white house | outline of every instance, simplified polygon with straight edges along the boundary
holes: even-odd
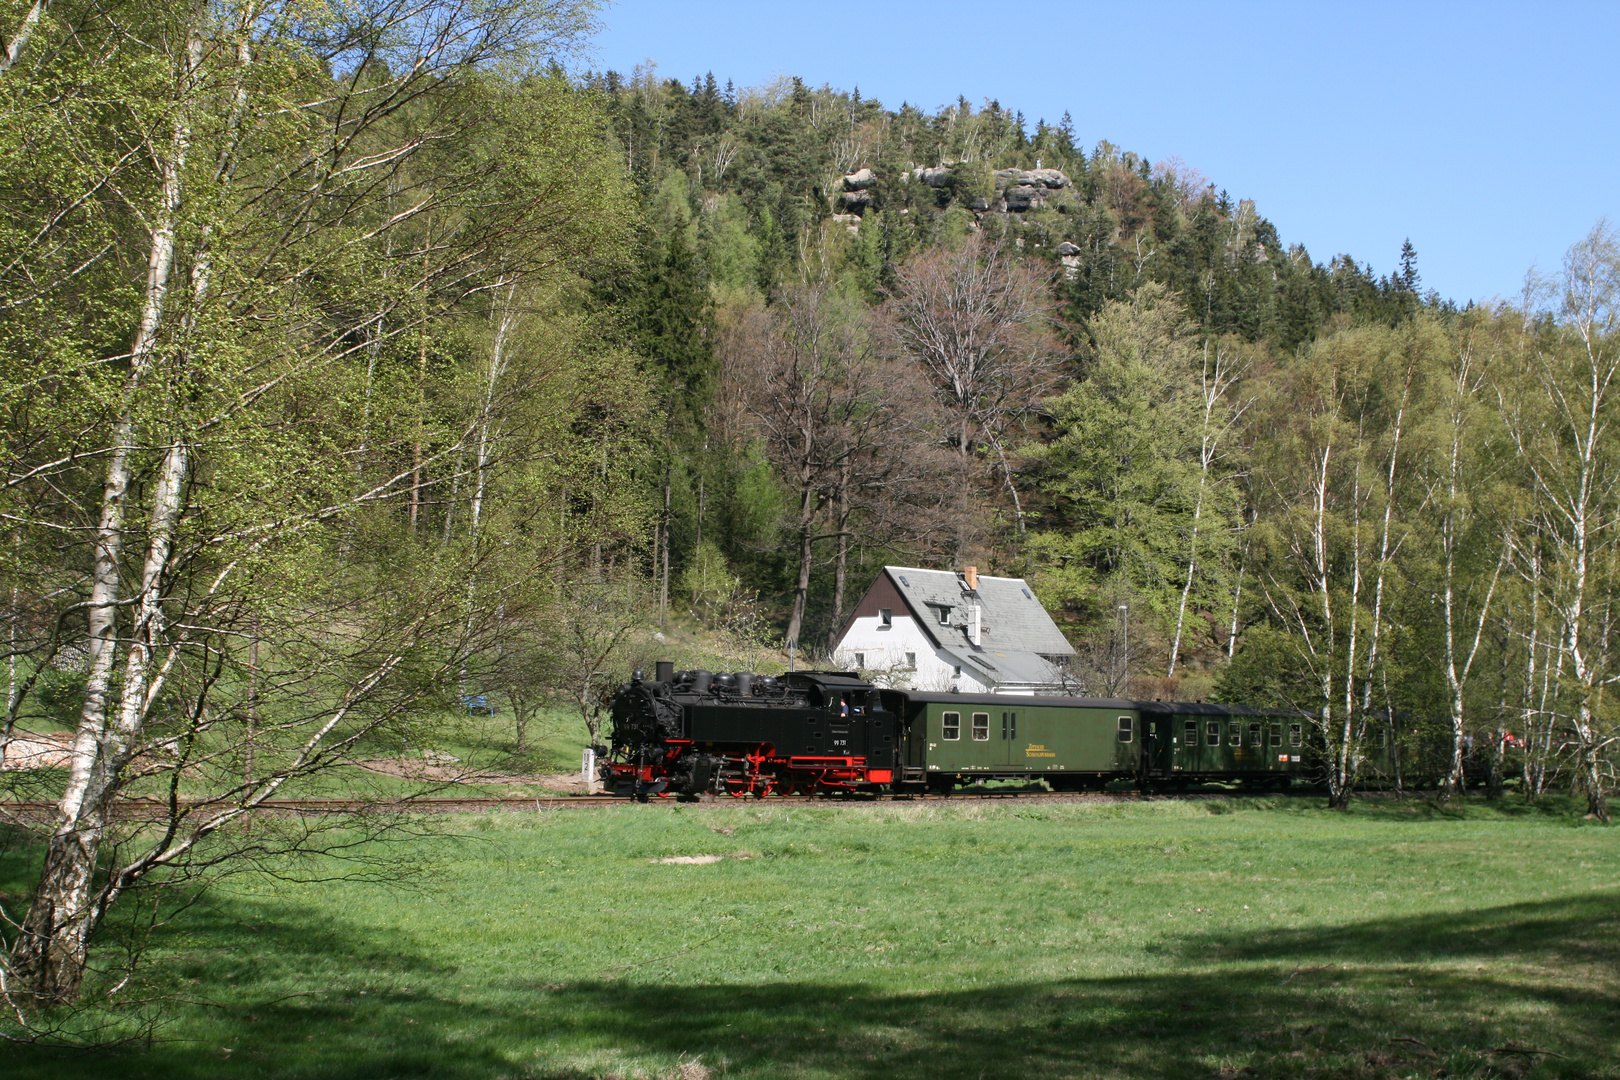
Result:
[[[835,664],[868,673],[880,683],[916,689],[969,693],[1033,694],[1078,692],[1079,686],[1068,673],[1075,652],[1022,578],[979,576],[973,566],[959,572],[886,566],[851,613],[834,652]]]

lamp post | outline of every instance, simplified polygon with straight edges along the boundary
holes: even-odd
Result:
[[[1121,689],[1128,693],[1128,605],[1121,603],[1118,607],[1121,621],[1122,651],[1121,657],[1122,667]]]

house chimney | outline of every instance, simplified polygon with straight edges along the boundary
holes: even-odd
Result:
[[[964,568],[964,576],[967,587],[970,591],[976,591],[978,582],[977,568],[973,565],[969,565]]]

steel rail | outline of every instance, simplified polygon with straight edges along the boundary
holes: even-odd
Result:
[[[1032,802],[1133,801],[1161,798],[1231,798],[1257,794],[1280,794],[1284,792],[1191,792],[1172,795],[1128,791],[1112,792],[994,791],[943,794],[935,793],[839,797],[803,795],[752,797],[703,796],[695,800],[653,796],[643,803],[631,797],[608,795],[517,797],[442,797],[388,800],[337,799],[271,799],[259,804],[260,812],[310,814],[491,812],[497,810],[538,812],[589,807],[654,805],[757,806],[781,803],[830,805],[878,805],[884,803],[1026,801]],[[112,817],[116,820],[163,819],[169,812],[169,803],[159,800],[129,799],[112,804]],[[34,800],[0,800],[0,818],[36,818],[56,813],[57,803]],[[188,813],[214,808],[229,809],[233,804],[198,800],[180,802],[177,808]]]

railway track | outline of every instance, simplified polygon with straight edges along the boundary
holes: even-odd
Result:
[[[580,795],[541,797],[443,797],[386,801],[349,799],[271,799],[259,805],[262,812],[306,815],[372,813],[472,813],[497,811],[538,812],[595,807],[643,805],[630,798],[606,795]],[[954,803],[1010,801],[1040,802],[1135,801],[1153,797],[1130,791],[1100,792],[1005,791],[940,794],[920,794],[891,797],[838,799],[801,795],[748,798],[707,797],[683,803],[674,798],[651,798],[646,805],[724,805],[819,804],[826,805],[935,802]],[[160,819],[170,811],[166,801],[131,799],[114,803],[113,816],[116,820]],[[38,820],[55,814],[57,805],[50,801],[0,801],[0,820]],[[212,805],[225,810],[229,804],[181,801],[179,808],[188,812],[205,811]],[[1196,792],[1173,796],[1177,798],[1229,798],[1238,792]]]

